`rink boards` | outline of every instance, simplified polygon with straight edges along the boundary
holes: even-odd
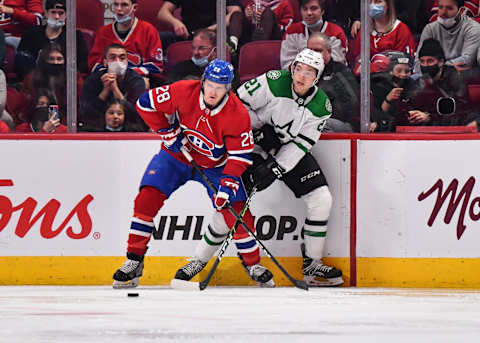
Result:
[[[480,232],[478,222],[480,218],[480,200],[476,174],[480,164],[475,158],[479,143],[476,135],[447,136],[337,135],[324,135],[313,151],[326,175],[334,200],[329,226],[325,261],[343,269],[347,285],[370,286],[480,288]],[[91,135],[75,135],[37,136],[32,139],[14,135],[0,136],[2,159],[0,163],[0,266],[6,273],[0,279],[0,284],[66,284],[71,285],[110,284],[112,272],[123,262],[133,203],[143,171],[151,158],[159,150],[159,143],[154,135],[116,135]],[[147,258],[142,284],[167,284],[176,271],[192,253],[212,214],[211,203],[201,185],[189,182],[169,199],[155,221],[156,227]],[[300,254],[301,230],[305,217],[303,205],[283,184],[277,182],[266,191],[258,193],[252,204],[258,235],[286,269],[296,277],[300,277]],[[232,247],[228,252],[212,282],[220,285],[249,284]],[[277,285],[288,285],[288,281],[267,257],[262,259],[266,266],[272,267]]]

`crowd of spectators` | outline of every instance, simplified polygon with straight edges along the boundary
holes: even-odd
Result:
[[[370,132],[394,132],[397,126],[414,125],[465,125],[479,128],[480,115],[470,96],[469,84],[480,83],[480,0],[371,0],[367,7],[370,18],[371,94],[372,103]],[[200,79],[207,64],[216,57],[216,0],[160,0],[158,7],[148,9],[156,12],[158,22],[169,30],[157,30],[157,24],[137,17],[138,6],[146,6],[147,1],[133,0],[112,0],[113,21],[95,31],[92,43],[88,43],[80,27],[76,33],[78,116],[78,131],[110,132],[146,131],[147,127],[136,111],[135,104],[140,95],[148,89],[184,79]],[[359,132],[359,75],[361,39],[360,1],[344,0],[226,0],[227,56],[236,68],[235,86],[239,86],[238,66],[242,47],[252,41],[272,40],[279,41],[278,65],[288,71],[295,55],[306,47],[321,53],[326,67],[316,83],[328,95],[334,112],[325,127],[325,132]],[[18,0],[15,5],[0,4],[0,61],[3,66],[10,65],[11,70],[0,70],[0,132],[66,132],[67,105],[66,82],[66,0]],[[172,66],[167,59],[167,49],[178,42],[189,42],[189,56]],[[49,105],[57,105],[59,114],[55,117],[49,109]],[[12,104],[20,98],[23,106]],[[3,63],[6,54],[9,60]]]

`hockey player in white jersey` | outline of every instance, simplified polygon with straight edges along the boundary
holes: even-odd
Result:
[[[253,156],[254,165],[243,174],[244,183],[257,184],[259,190],[265,189],[278,179],[284,182],[297,198],[301,198],[306,205],[307,215],[304,226],[304,241],[301,245],[304,278],[310,286],[335,286],[343,284],[342,271],[324,264],[322,260],[332,199],[325,177],[316,160],[309,151],[318,140],[327,120],[331,115],[332,107],[326,94],[315,85],[324,70],[324,62],[321,54],[309,49],[303,49],[296,57],[289,71],[281,70],[273,70],[247,82],[238,88],[238,95],[249,111],[255,140],[255,148]]]

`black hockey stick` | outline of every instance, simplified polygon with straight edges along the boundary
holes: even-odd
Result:
[[[230,203],[227,202],[225,206],[229,211],[236,219],[239,224],[242,225],[257,242],[266,254],[275,264],[290,281],[296,287],[304,290],[308,290],[308,286],[304,280],[297,280],[292,277],[283,267],[251,230],[238,213],[231,207]],[[188,151],[182,146],[181,150],[185,157],[193,166],[200,175],[212,192],[217,193],[217,189],[211,182],[201,168],[193,159]]]
[[[204,280],[200,282],[195,282],[176,279],[171,280],[171,284],[172,288],[183,290],[204,290],[208,285],[222,258],[230,243],[237,228],[240,223],[237,219],[229,232],[227,237],[222,244],[220,248],[213,266],[212,267]],[[243,218],[243,217],[248,209],[250,203],[257,190],[256,184],[252,189],[239,215]]]
[[[204,290],[208,285],[224,254],[233,238],[234,234],[240,223],[241,222],[237,219],[234,224],[227,237],[222,244],[220,248],[215,261],[213,265],[205,279],[199,283],[200,290]],[[249,207],[251,201],[257,190],[257,186],[254,186],[251,191],[239,215],[242,219]]]

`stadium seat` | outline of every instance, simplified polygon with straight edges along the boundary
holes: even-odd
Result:
[[[6,108],[7,112],[11,115],[14,121],[15,125],[17,125],[28,120],[27,112],[28,112],[30,104],[29,100],[25,93],[11,86],[7,86],[7,101]]]
[[[480,109],[480,84],[469,84],[468,87],[468,91],[470,98],[472,102],[477,108],[478,109]]]
[[[5,45],[6,48],[4,62],[4,71],[8,82],[9,81],[13,80],[16,78],[16,74],[14,70],[15,56],[15,51],[14,47],[10,45]]]
[[[175,65],[179,62],[187,60],[191,58],[192,54],[192,41],[179,41],[181,42],[176,42],[169,45],[166,54],[166,63],[165,67],[167,72],[172,70]]]
[[[258,76],[269,70],[281,69],[280,64],[280,54],[281,40],[266,40],[264,41],[256,41],[250,42],[241,47],[239,58],[239,70],[240,82],[242,83]]]
[[[95,37],[95,32],[91,30],[84,28],[78,28],[78,30],[82,32],[83,37],[86,43],[89,52],[93,45]]]
[[[76,1],[77,18],[76,16],[77,24],[76,23],[77,28],[84,28],[96,32],[100,27],[104,25],[104,4],[99,0],[80,0],[82,1]]]

